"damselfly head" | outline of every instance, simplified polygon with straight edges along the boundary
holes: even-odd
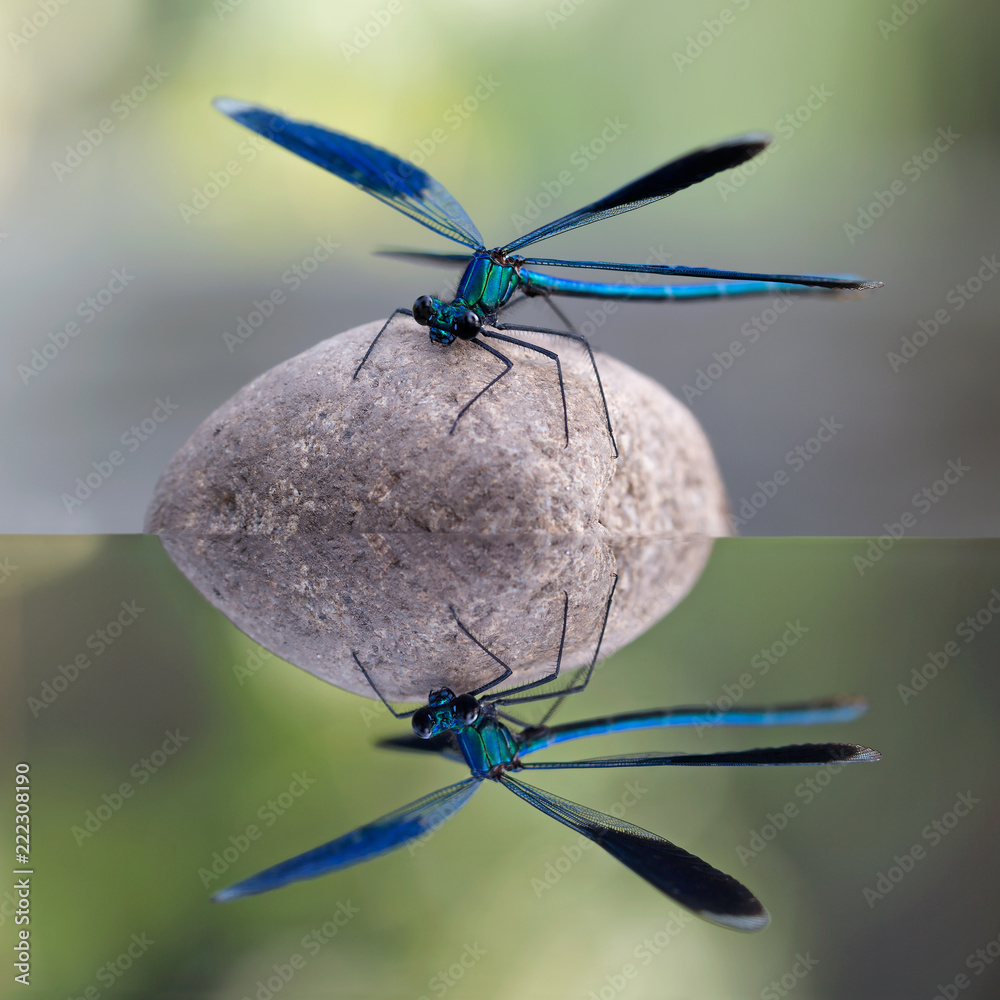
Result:
[[[411,722],[414,733],[423,740],[443,732],[464,728],[472,725],[480,718],[481,708],[477,699],[471,693],[457,696],[447,687],[431,692],[427,705],[414,713]]]

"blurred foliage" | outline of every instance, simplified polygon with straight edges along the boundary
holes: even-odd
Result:
[[[477,946],[485,951],[454,988],[454,996],[587,996],[605,986],[678,909],[598,850],[586,851],[549,890],[537,887],[573,851],[577,837],[491,784],[426,843],[318,880],[230,904],[210,905],[211,891],[357,826],[462,776],[456,765],[373,748],[375,739],[407,730],[369,700],[346,694],[260,651],[194,591],[151,536],[96,539],[5,537],[0,552],[16,568],[0,588],[0,622],[5,640],[3,789],[8,791],[16,758],[32,765],[35,981],[39,996],[79,996],[92,985],[104,996],[248,998],[297,952],[305,959],[281,998],[437,996],[432,979]],[[552,774],[537,784],[606,811],[636,782],[640,801],[625,814],[746,881],[772,911],[772,926],[760,935],[742,936],[691,919],[630,983],[629,996],[755,996],[810,950],[820,963],[795,989],[798,997],[929,995],[938,979],[961,971],[965,956],[995,936],[996,830],[1000,784],[996,777],[999,623],[987,624],[924,691],[904,705],[897,688],[987,602],[1000,577],[1000,543],[899,542],[860,577],[854,561],[865,541],[733,541],[718,542],[700,583],[672,615],[600,667],[590,687],[562,707],[563,720],[669,704],[717,702],[754,676],[737,700],[764,704],[850,691],[871,698],[870,715],[847,727],[623,734],[581,746],[580,756],[644,749],[711,749],[838,738],[877,747],[886,759],[833,776],[809,802],[800,785],[814,769],[680,769]],[[892,894],[870,909],[861,894],[967,789],[982,802]],[[123,600],[144,609],[45,709],[30,702],[118,611]],[[796,817],[755,858],[737,854],[788,801],[799,805]],[[125,951],[134,933],[155,942],[106,992],[98,971]],[[135,789],[90,837],[73,832],[114,795],[124,781]],[[141,782],[148,758],[172,731],[188,741]],[[198,873],[234,843],[246,850],[207,886]],[[778,644],[790,620],[809,630],[783,653]],[[279,797],[302,774],[315,781],[300,797]],[[995,993],[994,973],[974,982],[969,997]],[[763,648],[779,653],[765,672],[752,664]],[[326,940],[349,906],[359,911]],[[12,925],[5,917],[0,936],[8,950]],[[258,841],[245,838],[250,823],[261,829]],[[9,852],[11,833],[3,827],[0,847]]]

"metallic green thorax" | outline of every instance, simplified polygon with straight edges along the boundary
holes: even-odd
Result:
[[[459,284],[456,294],[456,300],[462,301],[485,317],[493,314],[507,302],[519,284],[519,279],[515,266],[498,263],[485,253],[476,253],[468,265]]]
[[[468,263],[460,281],[454,298],[450,304],[432,297],[433,311],[429,323],[431,340],[448,345],[457,337],[458,321],[466,311],[471,309],[482,319],[494,316],[508,301],[521,283],[515,263],[498,263],[485,252],[477,252]]]
[[[520,769],[517,757],[520,744],[514,735],[497,717],[492,705],[479,702],[477,719],[467,724],[455,713],[456,698],[449,689],[431,692],[428,706],[423,710],[426,736],[450,733],[454,736],[474,778],[497,777],[504,771]]]

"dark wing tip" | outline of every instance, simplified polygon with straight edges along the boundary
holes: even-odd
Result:
[[[861,745],[842,743],[832,743],[828,744],[806,744],[785,748],[793,754],[797,751],[806,759],[814,755],[814,759],[801,761],[816,763],[824,762],[835,763],[871,762],[881,760],[881,755],[878,751]]]
[[[716,148],[735,147],[756,147],[756,151],[753,155],[767,147],[773,141],[773,137],[768,133],[761,131],[752,131],[718,143]]]

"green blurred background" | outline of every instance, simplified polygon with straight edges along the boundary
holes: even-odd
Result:
[[[374,739],[408,731],[366,699],[349,695],[261,652],[203,600],[174,568],[153,536],[1,538],[0,627],[4,636],[2,789],[7,802],[16,759],[32,766],[34,996],[76,998],[91,985],[107,996],[251,999],[298,952],[306,963],[276,995],[297,1000],[332,997],[581,997],[611,989],[627,963],[638,968],[624,995],[649,998],[782,996],[768,984],[794,974],[798,954],[818,963],[792,985],[795,998],[929,997],[964,971],[971,979],[962,997],[996,996],[999,969],[972,976],[965,958],[997,939],[998,734],[1000,625],[988,611],[968,643],[955,628],[984,609],[1000,583],[1000,543],[904,539],[860,575],[855,560],[867,547],[859,539],[718,541],[701,581],[672,615],[603,665],[588,688],[562,706],[563,721],[657,705],[716,702],[748,672],[756,679],[741,703],[787,701],[846,691],[868,695],[872,710],[856,724],[807,728],[628,734],[578,745],[582,757],[644,748],[703,750],[832,739],[862,743],[883,751],[882,763],[849,767],[809,793],[800,784],[821,769],[644,769],[544,776],[536,784],[604,811],[625,800],[627,819],[671,839],[746,882],[772,912],[772,926],[747,937],[694,920],[666,929],[678,908],[596,848],[585,853],[548,890],[537,887],[572,854],[578,837],[491,784],[425,843],[344,872],[231,904],[210,905],[211,891],[362,824],[464,775],[455,764],[374,748]],[[897,688],[950,640],[962,653],[906,705]],[[221,877],[206,886],[198,874],[253,822],[263,832]],[[872,907],[862,893],[917,843],[926,856]],[[44,709],[28,703],[82,650],[92,663]],[[143,609],[106,651],[96,653],[86,640],[116,615],[123,601]],[[73,833],[126,780],[136,789],[91,837]],[[98,972],[124,952],[134,936],[153,942],[108,990]],[[962,792],[979,802],[935,845],[922,832],[949,812]],[[170,731],[187,741],[141,784],[142,767]],[[752,837],[790,802],[798,812],[754,857]],[[316,782],[268,823],[269,808],[301,773]],[[0,940],[8,957],[13,934],[6,877],[0,895]],[[635,952],[660,931],[669,943],[645,965]],[[434,978],[466,956],[469,966],[452,988]],[[344,927],[311,951],[302,940],[334,928],[338,912]],[[5,807],[0,850],[11,857],[11,811]],[[779,652],[766,675],[753,665],[763,648]],[[802,638],[779,655],[788,621],[798,626]],[[20,996],[6,961],[0,994]]]
[[[37,0],[8,0],[0,13],[5,42],[0,67],[0,298],[4,302],[0,410],[4,425],[0,501],[6,531],[137,531],[157,476],[177,447],[212,410],[255,375],[320,340],[440,288],[441,273],[368,256],[385,244],[443,247],[444,242],[283,149],[249,147],[249,134],[211,109],[210,98],[225,93],[323,122],[408,156],[430,148],[423,164],[464,203],[492,246],[517,234],[514,218],[565,170],[573,180],[538,221],[576,208],[691,147],[752,129],[773,131],[777,149],[737,190],[709,181],[675,199],[545,244],[553,255],[638,260],[663,253],[673,262],[769,270],[850,271],[885,280],[887,287],[858,301],[798,302],[691,404],[715,443],[728,487],[737,506],[829,417],[845,427],[743,531],[749,534],[876,534],[955,458],[972,467],[968,477],[912,529],[913,534],[990,535],[1000,528],[995,500],[1000,472],[996,283],[987,282],[959,312],[946,297],[997,251],[998,9],[991,3],[740,2],[694,3],[511,0],[501,3],[280,0],[72,0],[48,18]],[[687,307],[628,305],[599,325],[593,341],[683,394],[768,303],[747,301]],[[68,513],[60,498],[166,397],[179,407],[82,507]],[[306,260],[320,237],[340,245],[261,329],[230,353],[222,339],[293,267]],[[135,277],[36,377],[17,375],[117,269]],[[887,357],[942,307],[949,323],[896,373]],[[852,243],[843,228],[896,179],[908,189]],[[231,161],[240,169],[196,214],[183,212]],[[924,172],[910,162],[939,136],[939,129],[958,135]],[[603,152],[580,160],[609,120],[625,126]],[[112,127],[88,156],[73,152],[106,118]],[[570,302],[568,311],[582,323],[591,305]]]

